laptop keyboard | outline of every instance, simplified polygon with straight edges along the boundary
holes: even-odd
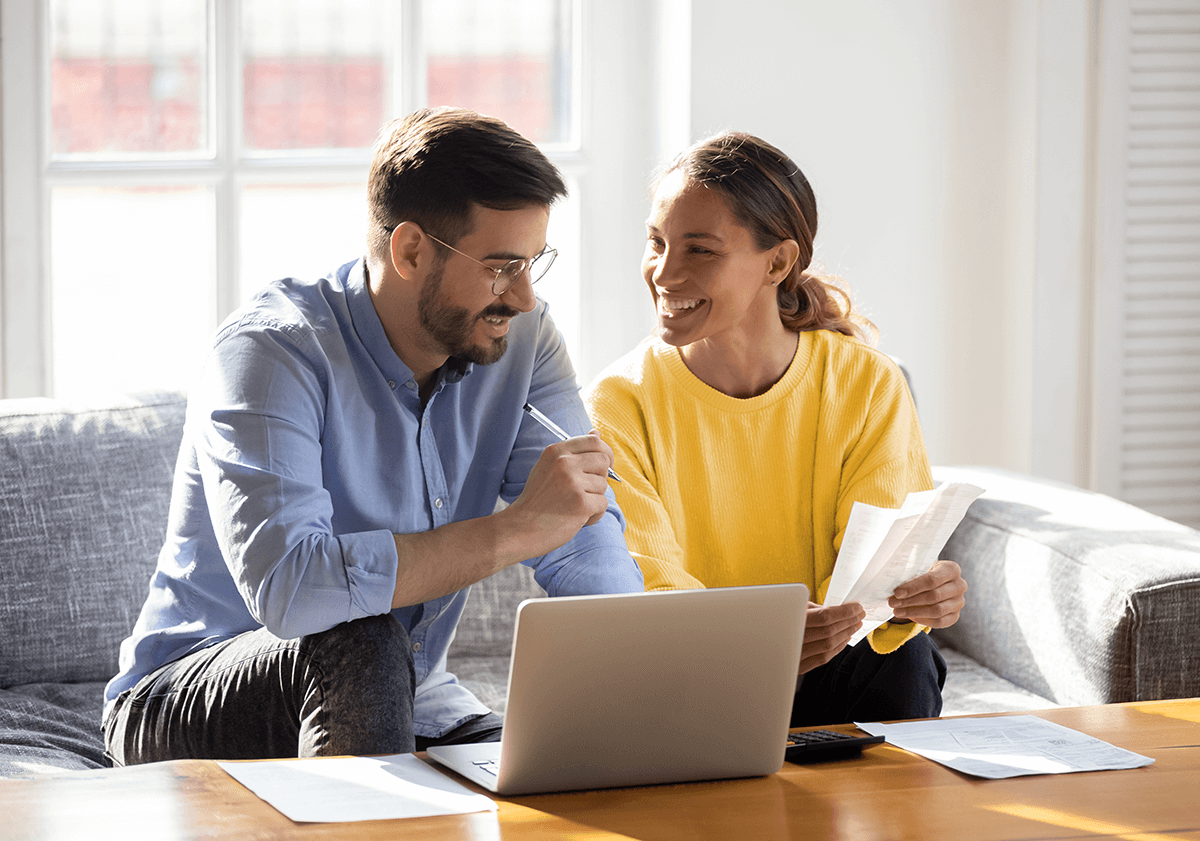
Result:
[[[474,766],[494,776],[498,776],[498,761],[494,759],[487,759],[483,760],[478,760],[471,762]]]

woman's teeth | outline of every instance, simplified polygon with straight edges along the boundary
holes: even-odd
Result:
[[[672,314],[686,312],[699,306],[702,302],[697,299],[671,299],[659,298],[660,306],[663,312],[667,314]]]

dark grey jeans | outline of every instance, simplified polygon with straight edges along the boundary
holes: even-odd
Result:
[[[436,740],[413,737],[414,673],[408,633],[395,618],[388,614],[344,623],[324,632],[290,640],[279,639],[262,628],[190,654],[160,668],[119,697],[105,724],[106,754],[115,766],[182,758],[243,759],[405,753],[435,744],[498,740],[503,719],[493,714],[474,719]]]

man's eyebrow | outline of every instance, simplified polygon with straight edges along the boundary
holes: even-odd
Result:
[[[547,246],[545,243],[541,249],[532,255],[527,255],[506,251],[491,253],[479,259],[483,260],[501,260],[508,261],[532,259],[546,250]]]

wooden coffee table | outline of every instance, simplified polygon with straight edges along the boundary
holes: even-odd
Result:
[[[1059,839],[1200,839],[1200,699],[1047,710],[1036,715],[1154,758],[1155,764],[1139,769],[981,781],[887,745],[869,748],[860,759],[808,766],[786,765],[778,774],[752,779],[507,798],[498,798],[499,813],[343,824],[295,824],[250,793],[210,761],[176,761],[123,769],[56,775],[32,781],[0,781],[0,839],[188,839],[213,838],[292,839],[617,839],[788,839]]]

